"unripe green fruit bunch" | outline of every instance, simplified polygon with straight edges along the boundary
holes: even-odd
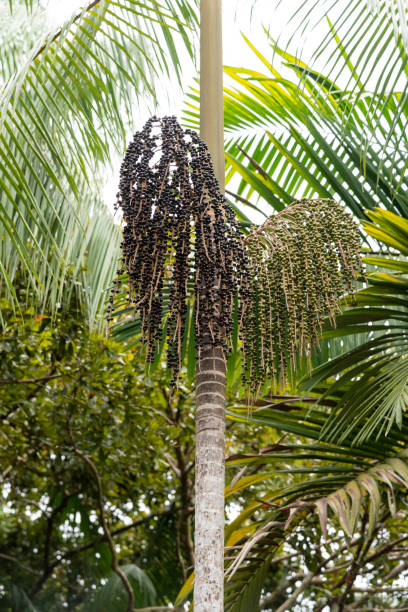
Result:
[[[269,218],[262,226],[253,229],[245,241],[249,255],[249,282],[250,304],[246,309],[241,333],[244,355],[245,380],[253,396],[257,396],[263,381],[270,379],[273,387],[284,387],[289,368],[294,368],[299,354],[310,358],[312,346],[318,344],[323,318],[328,315],[333,325],[340,308],[340,301],[345,292],[352,293],[355,281],[363,272],[360,256],[360,237],[358,227],[349,214],[336,202],[326,199],[296,201],[281,212]]]

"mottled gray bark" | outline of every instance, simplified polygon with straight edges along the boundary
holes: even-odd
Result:
[[[197,363],[196,394],[196,432],[195,539],[195,567],[194,612],[223,612],[224,558],[224,511],[225,453],[225,360],[221,349],[208,348],[202,351]]]

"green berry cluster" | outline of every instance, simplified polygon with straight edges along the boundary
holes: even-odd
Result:
[[[122,208],[125,223],[122,247],[124,264],[117,274],[128,273],[129,301],[141,321],[142,341],[147,347],[147,361],[151,362],[162,341],[167,341],[167,361],[175,383],[180,372],[190,288],[194,287],[194,327],[198,350],[210,346],[227,349],[231,335],[234,303],[238,299],[245,379],[250,395],[257,396],[264,381],[270,379],[274,387],[284,385],[289,368],[294,368],[298,355],[310,356],[312,346],[318,342],[323,317],[328,315],[333,323],[344,292],[352,293],[356,278],[362,273],[359,230],[350,215],[331,199],[298,200],[256,228],[244,239],[231,208],[220,192],[207,147],[193,130],[183,130],[174,117],[153,118],[134,137],[127,150],[121,169],[117,206]]]
[[[334,324],[336,314],[340,309],[340,301],[345,292],[352,293],[356,278],[363,272],[360,256],[360,236],[357,226],[349,214],[334,201],[325,199],[296,201],[281,212],[271,217],[261,226],[253,230],[245,240],[249,258],[249,302],[243,306],[243,324],[241,332],[246,384],[252,397],[257,397],[263,382],[270,379],[273,387],[284,387],[289,368],[294,368],[298,354],[310,357],[312,346],[318,342],[323,317],[327,315]]]

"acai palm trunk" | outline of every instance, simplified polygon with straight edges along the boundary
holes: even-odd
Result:
[[[195,565],[194,608],[195,612],[222,612],[224,595],[224,496],[225,474],[225,411],[226,369],[225,355],[223,349],[211,346],[210,342],[198,351],[197,360],[196,391],[196,468],[195,491]],[[200,49],[200,135],[207,145],[212,158],[216,177],[222,193],[224,189],[223,93],[222,76],[222,31],[221,0],[201,0]]]
[[[224,561],[223,557],[224,545],[224,493],[225,471],[224,463],[225,447],[225,363],[222,349],[209,347],[202,350],[198,359],[196,381],[196,454],[195,499],[195,567],[194,610],[200,612],[223,612],[223,603]]]

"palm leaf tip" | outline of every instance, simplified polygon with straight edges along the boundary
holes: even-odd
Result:
[[[270,217],[260,226],[252,230],[246,240],[249,259],[249,288],[250,298],[245,309],[242,335],[246,378],[251,394],[256,397],[263,382],[269,379],[279,381],[283,386],[289,368],[295,368],[297,354],[310,357],[311,347],[317,345],[323,317],[328,315],[333,324],[340,307],[340,301],[345,291],[352,294],[356,280],[363,271],[360,255],[360,238],[358,228],[349,214],[337,203],[329,199],[297,200],[284,210]]]
[[[350,481],[343,487],[337,490],[326,497],[320,499],[315,502],[318,511],[323,534],[327,534],[327,504],[333,510],[346,534],[350,537],[355,533],[361,509],[365,507],[364,496],[368,502],[369,533],[372,533],[378,522],[382,502],[383,484],[387,494],[387,504],[391,515],[395,515],[397,509],[394,489],[396,485],[406,488],[408,475],[407,462],[407,454],[403,451],[399,456],[387,457],[383,463],[379,463],[358,475],[356,479]]]

